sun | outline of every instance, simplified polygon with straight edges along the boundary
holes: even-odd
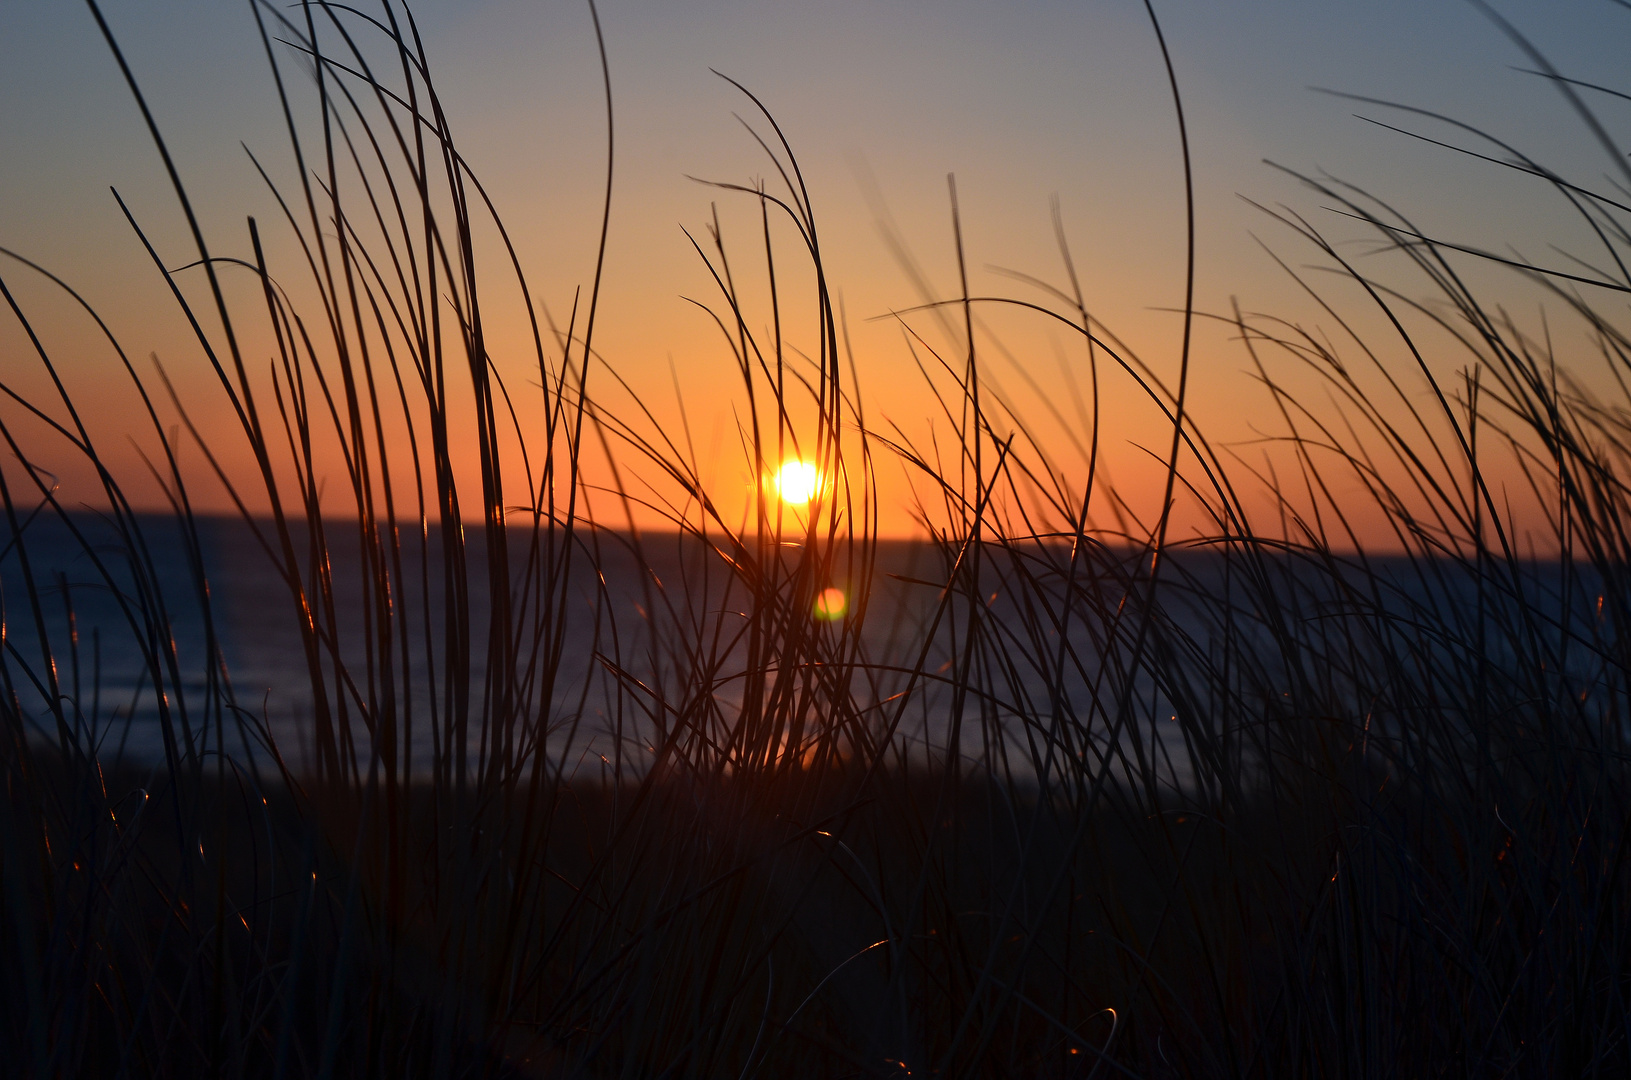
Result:
[[[806,505],[818,494],[820,486],[819,472],[813,463],[799,460],[790,460],[782,465],[776,476],[776,487],[779,497],[789,505]]]

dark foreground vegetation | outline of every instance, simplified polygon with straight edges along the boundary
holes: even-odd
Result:
[[[1372,279],[1294,216],[1283,221],[1334,268],[1332,327],[1382,316],[1389,340],[1331,339],[1272,319],[1229,315],[1284,438],[1280,472],[1261,474],[1214,448],[1186,415],[1188,353],[1147,367],[1092,318],[1062,243],[1066,279],[1034,311],[1076,332],[1085,398],[1080,464],[1057,464],[981,378],[971,296],[917,314],[963,334],[957,356],[910,335],[957,441],[927,448],[872,429],[821,267],[817,225],[792,154],[767,112],[751,114],[780,185],[729,192],[763,214],[738,254],[717,230],[697,243],[721,287],[714,311],[740,373],[742,445],[759,474],[796,455],[829,479],[809,510],[781,508],[767,488],[739,522],[716,509],[684,438],[663,435],[594,350],[597,278],[558,325],[541,315],[470,166],[458,155],[408,15],[316,4],[253,7],[289,118],[291,170],[268,170],[299,253],[289,266],[267,266],[261,231],[154,255],[256,466],[184,475],[170,384],[110,339],[175,511],[162,527],[135,510],[11,286],[10,310],[34,342],[52,393],[6,401],[0,721],[0,1072],[29,1076],[1622,1076],[1631,1070],[1631,867],[1627,867],[1627,455],[1626,338],[1627,163],[1572,84],[1531,56],[1618,170],[1590,191],[1467,128],[1462,137],[1579,210],[1611,271],[1510,266],[1595,344],[1566,356],[1478,297],[1457,271],[1479,256],[1443,247],[1360,191],[1317,181],[1321,199],[1365,221],[1414,278]],[[210,483],[242,497],[245,533],[281,600],[254,616],[285,629],[300,680],[293,722],[235,683],[223,577],[188,493]],[[1166,413],[1167,493],[1147,522],[1123,504],[1119,533],[1097,529],[1100,386],[1135,385]],[[918,470],[928,535],[914,564],[879,556],[873,473],[897,454]],[[497,298],[514,295],[534,322],[534,383],[505,388],[483,336]],[[60,499],[48,462],[67,453],[97,467],[97,501]],[[1335,411],[1305,408],[1273,374],[1286,361],[1317,376]],[[584,488],[594,454],[667,485]],[[737,292],[747,264],[767,275],[762,311]],[[640,533],[634,501],[669,515],[672,532]],[[10,252],[0,284],[50,270]],[[843,616],[817,619],[824,589],[845,588]],[[135,672],[116,695],[102,683],[122,656]],[[1530,487],[1516,495],[1487,481],[1495,464]],[[1210,524],[1179,539],[1174,507]]]

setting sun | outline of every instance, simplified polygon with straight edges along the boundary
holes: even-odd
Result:
[[[821,479],[815,465],[807,461],[792,460],[783,464],[777,473],[776,480],[777,493],[782,500],[791,505],[803,505],[808,503],[818,494]]]

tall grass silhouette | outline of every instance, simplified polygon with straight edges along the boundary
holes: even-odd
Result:
[[[1628,403],[1590,388],[1623,383],[1631,353],[1615,294],[1628,292],[1627,164],[1575,84],[1503,24],[1619,170],[1598,188],[1576,183],[1464,124],[1456,146],[1545,184],[1587,223],[1612,269],[1539,265],[1438,240],[1380,200],[1327,177],[1310,187],[1371,230],[1398,272],[1370,274],[1291,210],[1272,213],[1336,275],[1300,279],[1347,342],[1268,316],[1186,310],[1182,357],[1146,363],[1093,317],[1059,225],[1065,284],[1005,297],[935,297],[896,317],[956,440],[927,445],[871,426],[798,160],[768,109],[740,86],[777,185],[718,185],[761,215],[743,258],[717,225],[693,240],[719,291],[708,306],[740,374],[742,452],[755,477],[800,459],[820,478],[801,507],[762,483],[739,519],[709,490],[690,448],[594,348],[614,155],[594,276],[561,322],[543,315],[496,209],[453,139],[413,17],[398,5],[252,4],[287,125],[293,184],[260,163],[293,258],[273,267],[257,221],[230,242],[206,237],[132,70],[93,0],[89,2],[169,173],[193,248],[165,252],[125,213],[191,328],[254,469],[202,439],[164,368],[143,366],[49,266],[8,250],[0,287],[51,390],[36,401],[6,378],[3,576],[0,1021],[7,1066],[22,1075],[897,1076],[1624,1075],[1631,1062],[1631,882],[1626,881]],[[139,512],[12,284],[42,274],[103,330],[162,453],[149,463],[173,513]],[[1087,392],[1080,467],[1067,468],[982,376],[978,312],[1000,303],[1074,331]],[[1192,322],[1221,318],[1258,374],[1289,473],[1260,469],[1206,438],[1185,402]],[[294,722],[238,691],[220,597],[248,567],[211,562],[227,531],[271,574],[298,684]],[[1131,385],[1167,416],[1165,493],[1151,521],[1102,481],[1097,408],[1109,383]],[[1587,331],[1596,353],[1561,355],[1467,283],[1472,261],[1501,262]],[[902,459],[919,479],[922,544],[880,541],[874,470]],[[519,298],[535,382],[506,387],[486,329]],[[65,452],[93,470],[98,504],[67,504],[47,461]],[[232,523],[194,512],[198,486],[221,484],[243,513]],[[1490,475],[1495,463],[1530,484],[1523,523]],[[117,703],[101,689],[118,656],[133,671]],[[318,113],[300,115],[293,74],[311,78]],[[1093,525],[1093,504],[1118,508],[1119,530]],[[1293,391],[1317,377],[1332,408]],[[1206,526],[1179,536],[1176,507]]]

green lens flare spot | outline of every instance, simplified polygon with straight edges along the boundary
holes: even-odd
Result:
[[[814,606],[814,614],[816,618],[825,621],[835,621],[843,617],[847,611],[848,603],[845,592],[841,588],[831,587],[825,589],[817,596]]]

